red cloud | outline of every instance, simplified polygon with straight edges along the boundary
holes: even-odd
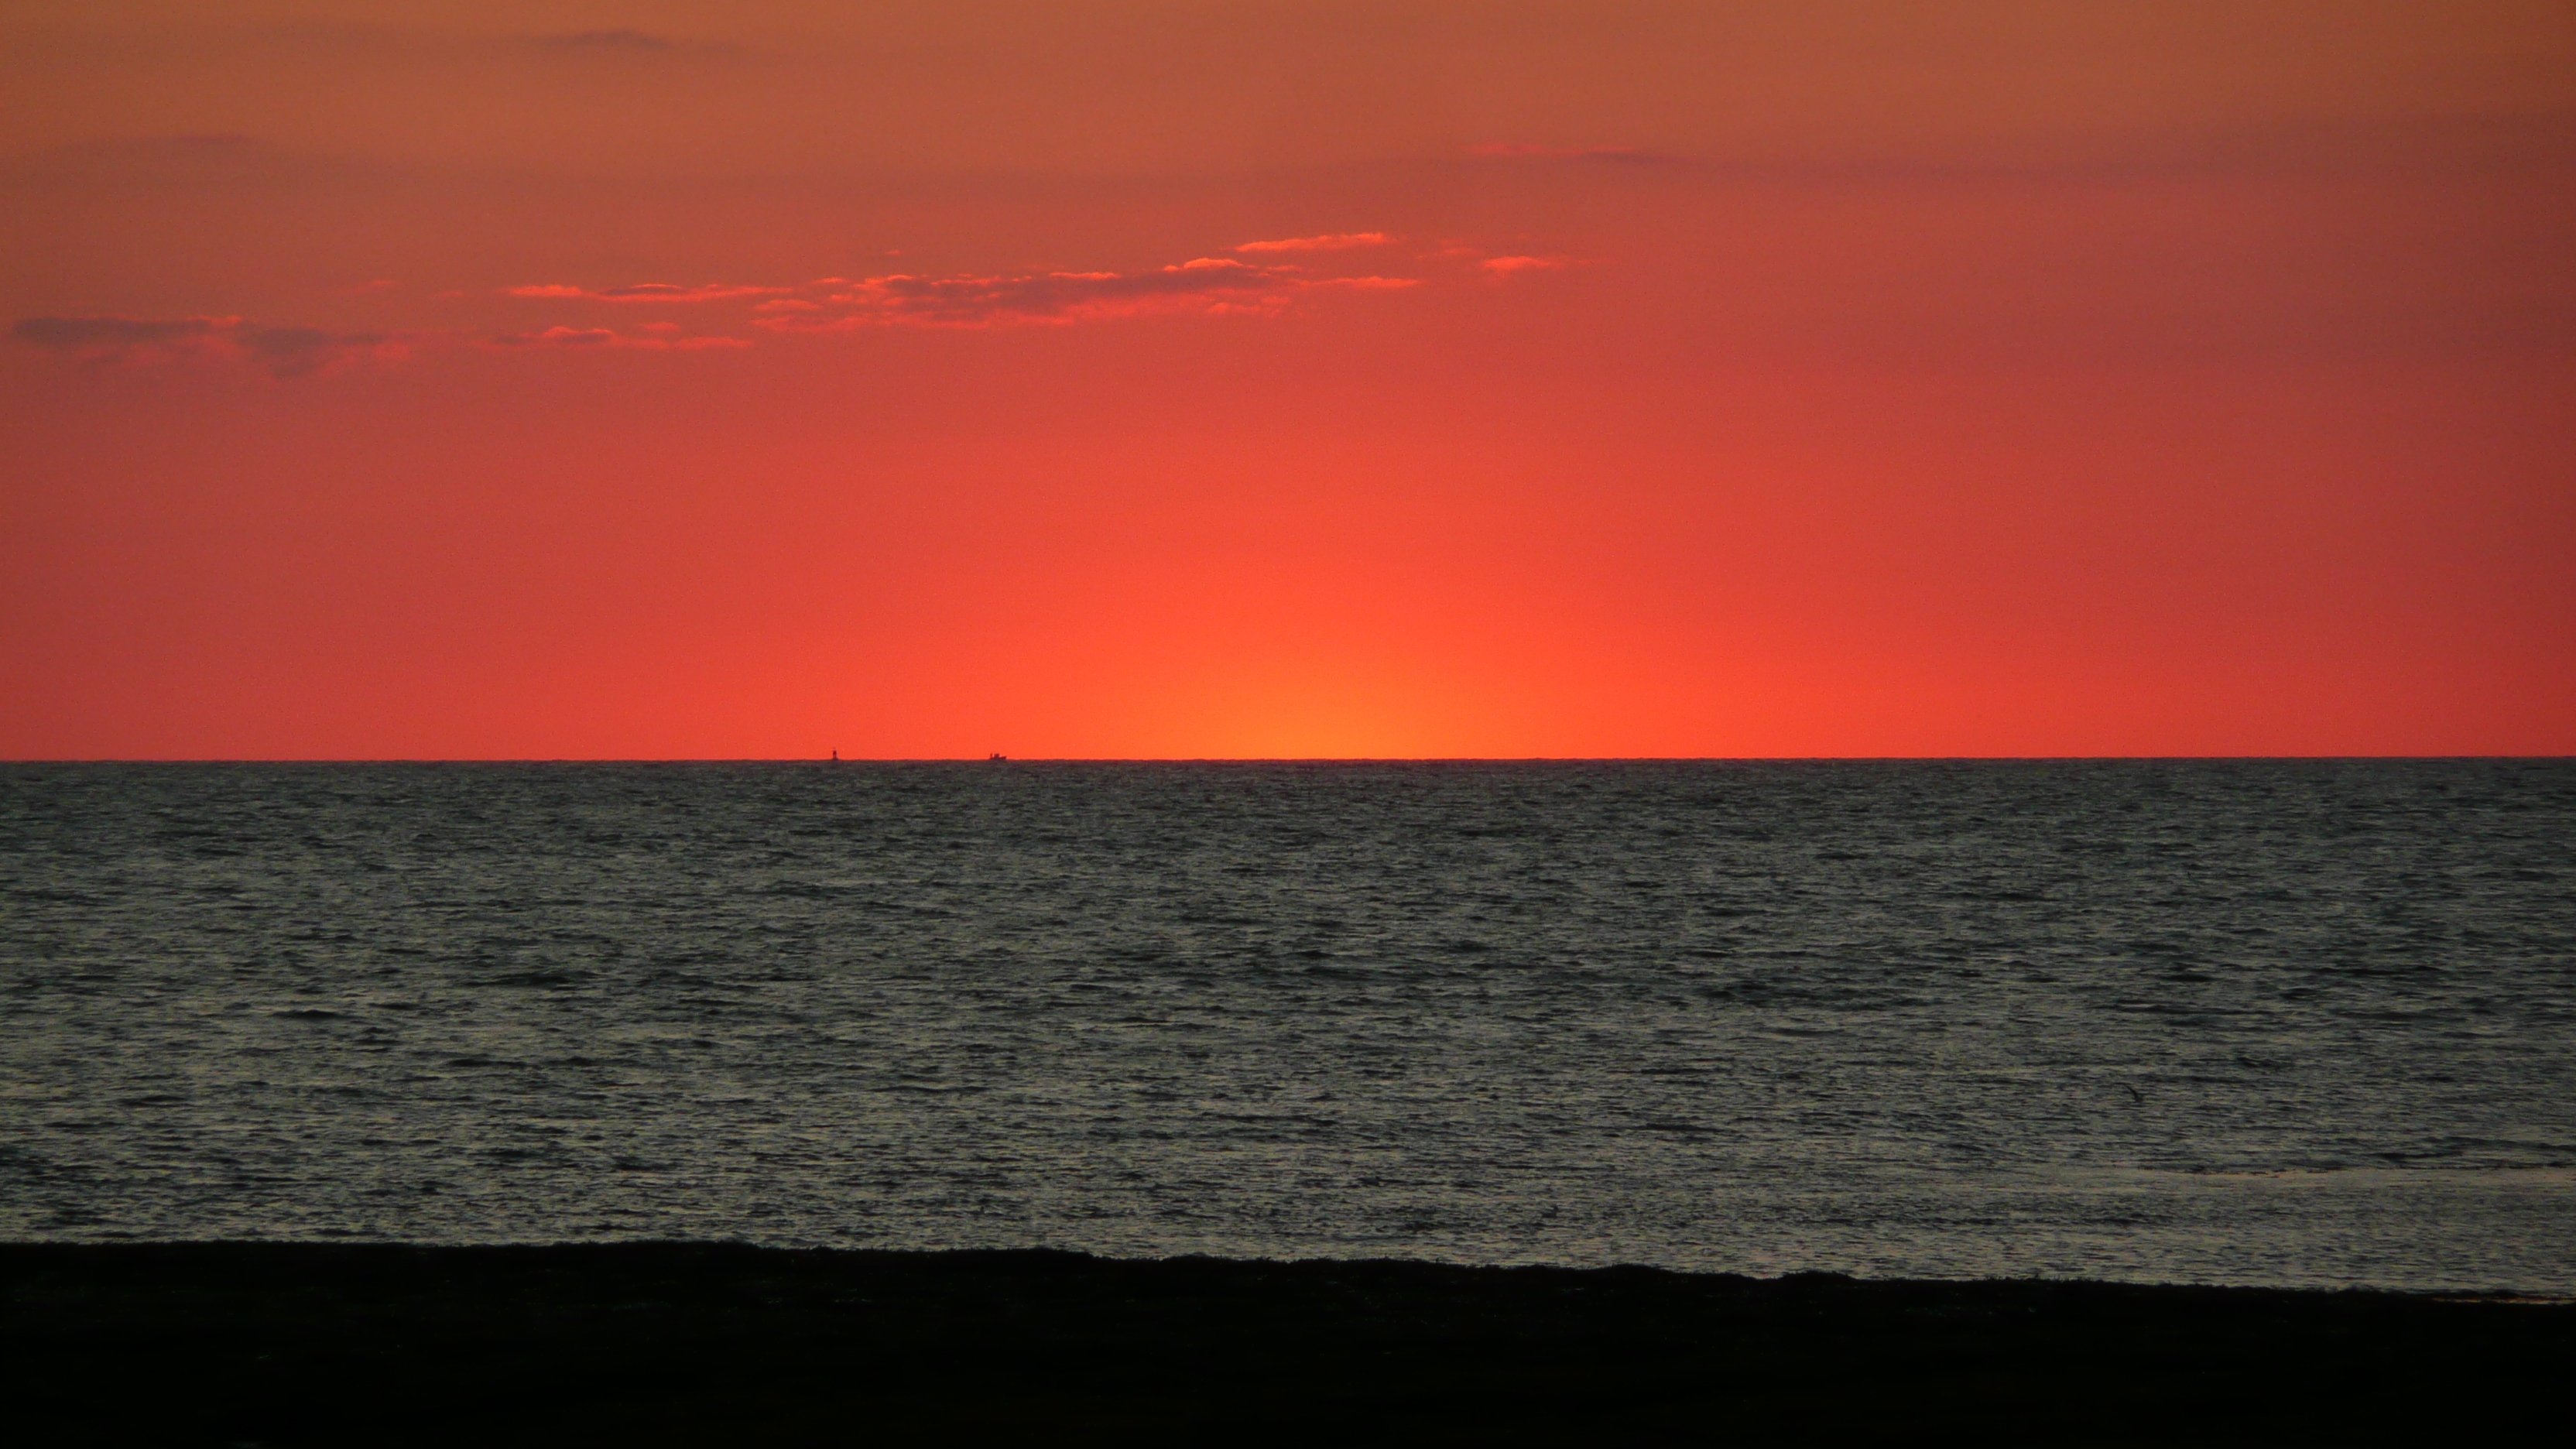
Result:
[[[1420,285],[1420,279],[1378,276],[1316,278],[1290,265],[1259,265],[1229,257],[1199,257],[1182,263],[1134,273],[1098,271],[1008,275],[885,275],[872,277],[827,296],[836,312],[805,315],[805,304],[785,300],[760,304],[757,325],[780,331],[819,332],[892,325],[955,327],[1051,325],[1170,312],[1192,312],[1209,316],[1278,314],[1298,292],[1321,289],[1398,290]],[[1391,239],[1384,233],[1350,233],[1249,243],[1233,248],[1238,252],[1323,251],[1382,245]]]
[[[1482,269],[1497,276],[1505,276],[1524,271],[1561,269],[1569,264],[1565,258],[1512,255],[1487,258],[1480,263]]]
[[[510,348],[627,349],[661,351],[683,351],[742,348],[752,345],[744,339],[722,336],[675,338],[622,335],[607,328],[579,328],[557,325],[536,333],[500,334],[489,339],[493,345]]]
[[[1388,234],[1380,232],[1361,232],[1249,242],[1232,248],[1236,253],[1254,253],[1334,251],[1387,245],[1392,239]]]
[[[559,283],[504,288],[504,295],[533,299],[572,299],[618,303],[698,303],[753,296],[768,296],[786,292],[789,288],[717,284],[707,284],[693,287],[659,283],[649,283],[593,290]]]
[[[930,277],[900,274],[869,278],[829,300],[854,310],[829,318],[774,315],[760,319],[761,325],[783,330],[839,330],[872,325],[984,326],[1022,324],[1050,324],[1178,310],[1213,312],[1273,311],[1284,304],[1289,291],[1303,284],[1283,269],[1259,267],[1228,259],[1202,258],[1142,273],[1058,272],[1031,275]]]

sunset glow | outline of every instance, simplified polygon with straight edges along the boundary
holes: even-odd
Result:
[[[300,3],[15,5],[0,23],[1,288],[0,757],[1346,757],[2571,753],[2576,737],[2576,11],[2563,4],[1347,4]]]

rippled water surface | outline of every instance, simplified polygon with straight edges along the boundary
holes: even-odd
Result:
[[[13,766],[0,777],[0,1238],[388,1237],[455,1242],[660,1235],[901,1247],[1047,1244],[1129,1254],[1361,1255],[1949,1275],[2041,1272],[2122,1278],[2576,1290],[2576,764],[2476,762],[1281,765]]]

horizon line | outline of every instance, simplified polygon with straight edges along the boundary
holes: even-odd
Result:
[[[1908,763],[2066,763],[2571,761],[2576,752],[2344,753],[1941,754],[1653,755],[1550,756],[950,756],[634,756],[31,756],[0,759],[0,768],[49,765],[830,765],[1370,765]]]

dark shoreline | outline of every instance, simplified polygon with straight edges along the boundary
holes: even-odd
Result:
[[[0,1360],[14,1442],[32,1444],[897,1443],[999,1436],[1053,1441],[1327,1437],[1425,1442],[1907,1435],[1950,1429],[1992,1441],[2167,1442],[2563,1427],[2576,1348],[2576,1305],[2414,1295],[2037,1281],[1866,1281],[1815,1273],[1768,1280],[1639,1269],[1476,1268],[1390,1261],[1105,1260],[1071,1253],[798,1251],[691,1243],[526,1247],[221,1244],[0,1245]]]

